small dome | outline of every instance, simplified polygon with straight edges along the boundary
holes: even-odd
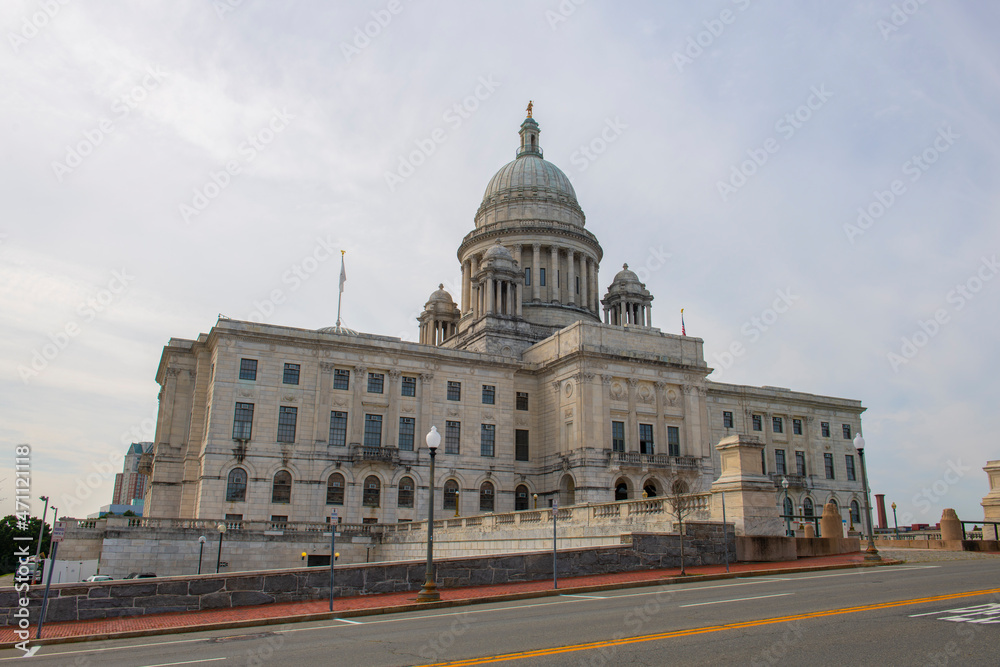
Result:
[[[445,292],[443,284],[439,284],[439,288],[431,294],[428,300],[428,304],[433,303],[442,303],[450,305],[454,305],[453,297],[446,290]]]
[[[627,263],[623,265],[623,269],[616,274],[611,284],[608,288],[606,299],[616,295],[625,295],[639,298],[641,300],[647,300],[651,301],[653,297],[646,288],[645,284],[641,282],[636,273],[628,269]]]
[[[641,283],[636,273],[628,269],[628,264],[625,263],[622,270],[617,273],[613,279],[613,283],[626,282],[630,282]]]
[[[484,260],[497,259],[513,261],[513,257],[509,251],[498,241],[485,252],[483,258]]]

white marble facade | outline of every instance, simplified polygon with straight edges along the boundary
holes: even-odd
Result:
[[[156,378],[162,389],[154,452],[144,458],[143,469],[151,475],[144,516],[323,522],[334,509],[342,521],[391,523],[425,517],[429,458],[423,437],[433,424],[444,436],[436,461],[436,511],[466,515],[569,504],[658,495],[680,470],[705,492],[720,472],[716,443],[736,433],[759,437],[765,443],[762,469],[778,483],[787,476],[794,510],[811,502],[817,515],[832,497],[848,517],[851,501],[861,503],[860,468],[851,476],[851,439],[860,426],[861,402],[769,388],[733,386],[710,381],[701,339],[662,332],[652,326],[652,296],[626,266],[601,295],[597,275],[603,251],[586,223],[569,178],[541,155],[538,124],[529,116],[521,126],[517,157],[490,180],[472,230],[459,245],[464,290],[456,303],[441,287],[432,294],[419,321],[419,343],[336,328],[315,331],[224,319],[195,340],[172,338],[164,350]]]

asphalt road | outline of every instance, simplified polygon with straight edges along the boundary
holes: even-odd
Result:
[[[338,665],[361,666],[446,664],[573,665],[951,665],[1000,665],[1000,562],[1000,558],[738,579],[654,588],[640,588],[382,616],[80,644],[42,646],[30,660],[36,665],[156,665]],[[0,651],[0,660],[20,659],[20,651]]]

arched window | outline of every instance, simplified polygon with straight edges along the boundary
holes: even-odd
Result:
[[[378,477],[371,475],[365,479],[363,489],[363,505],[370,507],[380,507],[380,481]]]
[[[839,515],[840,510],[838,501],[834,498],[831,498],[828,502],[832,504],[833,504],[835,509],[838,513]]]
[[[564,475],[560,484],[560,505],[564,507],[574,505],[575,503],[575,483],[573,479],[570,475]]]
[[[492,483],[488,482],[484,482],[481,486],[480,491],[480,512],[494,512],[494,487]]]
[[[345,480],[343,475],[339,473],[332,473],[328,479],[326,505],[344,505],[345,491]]]
[[[791,517],[793,514],[793,504],[790,497],[785,497],[783,504],[783,516],[787,517]]]
[[[806,497],[803,502],[803,513],[805,517],[810,518],[814,518],[814,507],[813,502],[810,497]]]
[[[282,470],[277,472],[273,477],[272,492],[272,503],[290,503],[292,479],[290,473]]]
[[[860,527],[861,521],[860,512],[860,508],[859,504],[856,500],[852,500],[850,504],[850,512],[851,522],[856,525]]]
[[[627,483],[623,479],[619,479],[616,484],[615,489],[615,495],[614,497],[615,501],[628,500],[628,487]]]
[[[398,484],[397,506],[400,508],[414,508],[414,483],[412,479],[408,477],[403,477]]]
[[[454,480],[447,480],[443,487],[443,508],[447,510],[458,510],[458,500],[459,484]]]
[[[529,495],[528,488],[523,485],[518,485],[515,490],[515,511],[529,510]]]
[[[247,476],[246,472],[241,468],[234,468],[228,475],[226,494],[226,502],[240,502],[245,501],[246,494]]]

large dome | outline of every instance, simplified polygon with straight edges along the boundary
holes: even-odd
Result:
[[[569,224],[579,227],[584,227],[585,218],[570,180],[562,170],[544,158],[538,142],[539,128],[533,118],[529,117],[522,124],[520,132],[521,140],[516,159],[501,167],[490,180],[477,213],[475,223],[477,228],[499,223],[518,221],[542,221]]]

